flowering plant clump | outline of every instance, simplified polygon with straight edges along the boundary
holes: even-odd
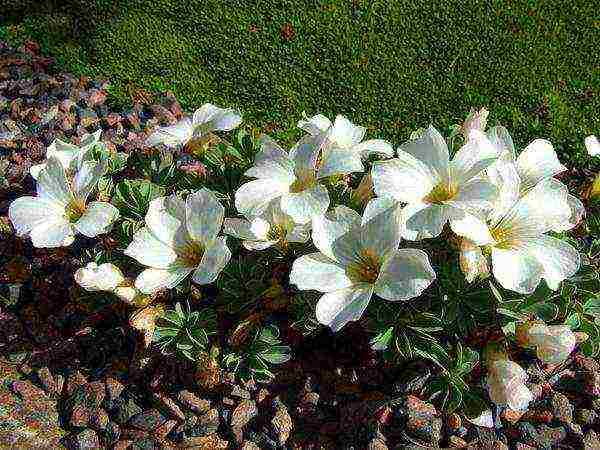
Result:
[[[78,145],[57,140],[48,147],[45,161],[31,168],[38,195],[18,198],[11,203],[8,216],[18,236],[29,238],[35,247],[79,246],[78,234],[91,239],[105,234],[115,244],[88,250],[73,278],[84,291],[122,303],[132,329],[141,334],[144,351],[158,348],[155,357],[173,354],[195,364],[195,379],[204,386],[219,383],[218,367],[230,369],[241,377],[267,381],[277,376],[272,367],[293,358],[293,348],[285,343],[288,336],[313,334],[322,325],[336,333],[356,322],[372,335],[372,347],[389,360],[426,358],[438,368],[437,379],[424,388],[449,411],[474,398],[467,380],[476,366],[485,363],[488,373],[475,389],[496,405],[522,412],[533,399],[525,372],[510,352],[520,347],[551,367],[565,362],[577,348],[588,354],[600,353],[600,304],[593,294],[598,278],[595,250],[566,232],[586,226],[586,205],[556,178],[566,170],[549,140],[536,139],[518,153],[506,128],[498,125],[487,130],[488,110],[472,111],[462,125],[453,125],[447,138],[433,126],[415,131],[396,150],[387,140],[365,137],[367,130],[339,114],[333,121],[321,114],[302,118],[297,125],[304,133],[288,151],[269,136],[241,129],[233,140],[221,135],[242,125],[239,111],[205,104],[189,117],[155,131],[145,140],[147,150],[130,155],[110,153],[99,132],[84,137]],[[597,154],[598,142],[592,135],[584,141],[590,155]],[[485,327],[494,331],[484,339],[478,335]],[[229,334],[221,340],[217,330]]]

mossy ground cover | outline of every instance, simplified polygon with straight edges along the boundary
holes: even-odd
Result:
[[[331,115],[342,113],[369,127],[372,133],[399,143],[415,128],[432,122],[442,128],[461,121],[471,106],[486,105],[491,109],[491,124],[501,123],[510,129],[519,147],[534,137],[551,138],[562,160],[578,167],[590,163],[583,150],[583,136],[600,130],[600,70],[597,53],[600,42],[600,23],[597,19],[597,5],[590,1],[501,1],[471,2],[452,0],[442,2],[369,0],[151,0],[37,1],[21,0],[10,8],[0,29],[0,36],[16,42],[30,37],[41,43],[44,51],[57,58],[60,67],[75,73],[111,79],[113,101],[126,105],[135,91],[142,89],[150,91],[171,90],[189,110],[207,101],[224,106],[238,106],[250,123],[286,138],[303,111]]]

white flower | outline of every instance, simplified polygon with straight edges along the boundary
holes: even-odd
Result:
[[[330,200],[327,188],[318,182],[323,177],[317,166],[317,161],[325,139],[323,135],[305,135],[292,149],[289,154],[274,141],[266,136],[261,136],[261,150],[255,158],[254,166],[247,170],[244,175],[258,179],[243,184],[237,191],[235,195],[235,206],[240,213],[247,217],[258,217],[263,213],[272,200],[279,199],[282,211],[291,217],[298,224],[305,224],[310,222],[311,218],[325,213],[329,205]]]
[[[484,134],[476,130],[471,131],[467,142],[450,162],[447,144],[442,136],[435,128],[430,126],[421,136],[402,145],[397,152],[397,158],[375,162],[372,169],[372,176],[375,193],[380,197],[388,196],[407,204],[402,213],[406,229],[402,232],[405,239],[416,240],[438,236],[447,222],[455,233],[482,244],[490,241],[490,236],[480,217],[483,211],[490,208],[498,194],[495,185],[478,176],[497,158],[497,151]]]
[[[595,135],[590,135],[585,138],[585,146],[587,151],[590,156],[600,156],[600,143],[598,139]]]
[[[163,288],[169,289],[175,287],[191,273],[193,282],[201,285],[212,283],[227,264],[231,256],[224,237],[217,237],[223,222],[224,209],[211,191],[202,189],[187,196],[185,201],[175,195],[157,198],[150,203],[145,219],[146,226],[134,234],[133,242],[125,249],[125,254],[135,259],[141,264],[149,267],[136,278],[135,285],[142,293],[148,294]]]
[[[184,146],[191,141],[197,141],[203,138],[213,131],[229,131],[238,127],[242,120],[241,115],[238,111],[229,108],[223,109],[209,103],[208,102],[195,111],[192,117],[185,117],[173,125],[165,127],[161,127],[152,133],[148,138],[146,142],[147,146],[154,146],[162,144],[168,147],[173,147]]]
[[[57,158],[67,173],[68,178],[74,173],[79,170],[85,161],[91,161],[93,156],[91,151],[100,143],[101,129],[91,134],[87,134],[82,137],[81,142],[79,146],[65,142],[59,139],[55,139],[48,147],[46,151],[46,159],[53,157]],[[37,180],[40,172],[46,165],[46,160],[43,163],[30,167],[30,173],[33,178]]]
[[[280,201],[274,200],[269,205],[262,215],[251,219],[251,220],[236,218],[226,218],[224,222],[224,233],[228,234],[243,240],[242,245],[249,250],[262,250],[270,247],[276,244],[285,245],[289,242],[296,242],[303,243],[308,241],[310,237],[310,224],[296,225],[292,218],[281,210]]]
[[[490,129],[486,135],[497,149],[500,155],[497,162],[486,169],[490,178],[500,189],[500,200],[505,202],[505,208],[510,206],[508,202],[514,194],[513,189],[503,189],[509,187],[506,181],[497,178],[503,176],[498,173],[498,168],[502,167],[506,174],[506,164],[514,164],[519,182],[519,191],[522,196],[541,181],[552,178],[567,169],[560,162],[550,142],[543,139],[537,139],[533,141],[517,156],[512,138],[504,127],[497,126]],[[571,215],[562,223],[555,223],[552,230],[557,232],[569,230],[579,224],[585,214],[585,210],[581,201],[569,193],[567,199],[571,209]],[[515,177],[515,173],[510,176]],[[503,186],[498,185],[503,182]]]
[[[554,179],[547,179],[539,183],[520,198],[518,176],[514,178],[514,167],[509,164],[498,168],[500,174],[513,173],[502,177],[512,182],[502,185],[505,191],[511,191],[515,200],[497,204],[497,208],[489,213],[488,220],[489,232],[495,241],[484,248],[486,255],[491,255],[492,273],[504,288],[523,294],[533,293],[543,277],[551,290],[557,290],[561,281],[573,275],[580,268],[580,254],[569,244],[559,239],[546,235],[558,223],[564,223],[571,214],[566,187]],[[487,265],[483,251],[467,243],[462,247],[463,257],[471,263],[462,265],[470,279],[487,271]]]
[[[99,179],[105,171],[104,164],[91,161],[83,162],[71,181],[67,180],[65,169],[55,156],[48,158],[45,168],[38,173],[37,197],[20,197],[9,206],[9,216],[19,236],[30,236],[34,247],[57,247],[71,245],[77,232],[91,238],[107,232],[119,215],[117,208],[108,203],[97,201],[86,204],[88,196],[96,187]]]
[[[313,219],[313,241],[319,252],[302,256],[295,260],[290,275],[290,282],[302,290],[316,290],[325,294],[319,299],[316,309],[316,315],[319,322],[337,331],[350,321],[356,321],[361,317],[373,294],[390,301],[405,301],[420,295],[435,279],[435,273],[424,251],[413,249],[397,249],[400,239],[400,211],[396,203],[390,199],[378,198],[372,200],[366,207],[362,218],[354,211],[344,206],[337,206],[333,212]]]
[[[80,286],[89,291],[104,291],[111,292],[125,280],[125,278],[120,269],[113,264],[109,263],[98,265],[93,262],[89,262],[86,267],[78,269],[74,275],[75,280]]]
[[[87,291],[101,291],[113,293],[129,304],[134,304],[135,300],[139,295],[139,292],[127,281],[118,267],[110,263],[106,263],[99,265],[91,261],[86,267],[78,269],[74,275],[75,281]]]
[[[575,334],[567,325],[547,325],[543,323],[535,323],[527,329],[525,343],[530,346],[536,348],[537,357],[546,364],[556,364],[565,361],[573,351],[577,343],[577,339]]]
[[[528,407],[529,403],[533,400],[533,395],[526,385],[528,377],[525,371],[517,364],[512,361],[505,359],[500,359],[490,363],[487,380],[487,387],[490,398],[495,404],[502,406],[506,406],[515,411],[525,411]]]
[[[347,173],[354,172],[363,172],[364,168],[361,159],[365,158],[372,154],[380,154],[389,157],[393,156],[393,146],[385,140],[377,139],[363,140],[367,128],[354,124],[344,116],[337,115],[333,124],[327,117],[319,114],[298,122],[298,127],[314,136],[324,134],[328,140],[324,148],[323,161],[321,168],[321,176],[328,176],[334,174],[339,174],[340,167],[346,167]]]

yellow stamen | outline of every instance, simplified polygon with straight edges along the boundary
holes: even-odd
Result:
[[[349,264],[346,270],[347,275],[352,281],[373,284],[378,278],[381,266],[381,260],[374,250],[370,249],[363,249],[358,257],[356,262]]]
[[[178,253],[180,260],[186,267],[194,267],[198,265],[202,259],[205,250],[201,243],[197,241],[188,242],[188,243],[182,247],[178,249],[177,253]]]
[[[442,182],[435,186],[432,190],[423,200],[425,203],[436,204],[440,204],[447,201],[451,200],[456,197],[458,191],[457,187],[453,185],[449,185],[448,183]]]
[[[78,221],[82,217],[85,212],[86,208],[84,200],[80,199],[74,199],[67,205],[66,210],[66,215],[69,222],[73,223]]]

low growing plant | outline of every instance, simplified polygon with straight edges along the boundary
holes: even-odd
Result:
[[[527,375],[510,357],[510,348],[527,347],[545,363],[556,364],[566,360],[578,343],[586,354],[597,354],[600,347],[600,312],[597,238],[584,242],[569,231],[585,223],[585,207],[556,176],[565,170],[548,140],[536,139],[518,153],[507,130],[500,125],[487,129],[487,110],[472,111],[463,124],[452,126],[447,139],[434,126],[411,132],[408,140],[396,149],[383,139],[365,139],[366,129],[339,115],[332,121],[321,115],[303,118],[297,125],[305,132],[289,151],[268,136],[242,130],[229,142],[223,135],[242,124],[239,112],[205,104],[190,117],[152,132],[145,151],[128,156],[109,153],[96,132],[77,145],[57,141],[48,148],[45,162],[31,169],[37,184],[37,197],[20,197],[10,205],[9,216],[18,236],[31,238],[34,247],[70,246],[79,233],[91,238],[107,233],[116,243],[111,251],[90,250],[91,264],[74,276],[83,289],[108,293],[128,305],[131,326],[145,335],[144,346],[154,345],[159,354],[172,353],[196,363],[198,383],[210,383],[220,365],[241,377],[267,381],[276,376],[276,367],[294,356],[280,334],[282,311],[301,334],[311,335],[321,324],[338,333],[351,321],[361,321],[372,335],[372,346],[392,362],[424,358],[437,367],[437,373],[425,391],[448,412],[464,403],[481,405],[484,385],[472,386],[472,369],[483,364],[490,370],[486,386],[492,402],[512,408],[526,408],[531,398],[524,384]],[[227,340],[216,333],[221,323],[229,323]],[[514,381],[519,387],[517,396],[506,384]],[[588,226],[597,228],[597,217],[591,217]],[[587,139],[588,146],[596,149],[597,141]]]

